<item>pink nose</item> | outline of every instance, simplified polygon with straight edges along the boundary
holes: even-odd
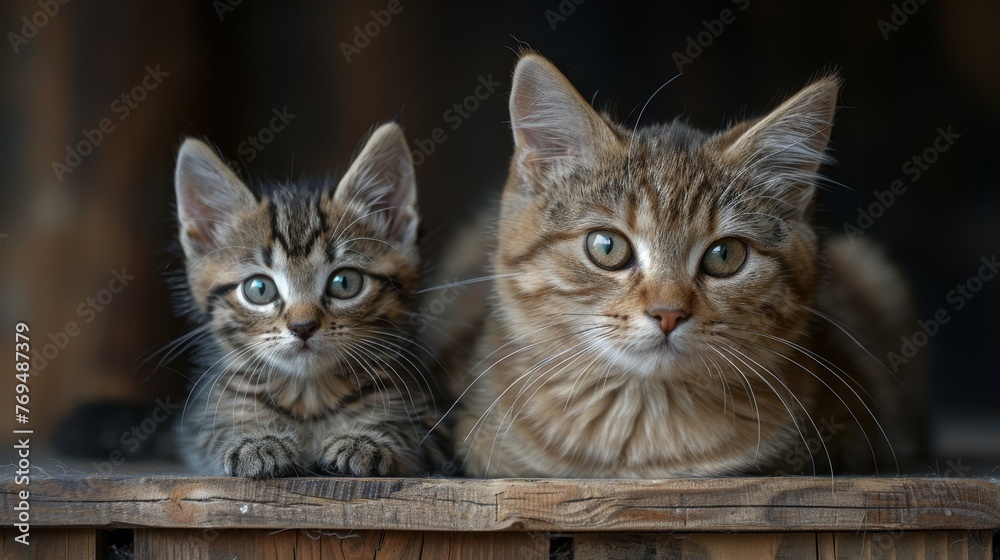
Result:
[[[685,311],[677,309],[671,309],[660,307],[655,307],[648,310],[648,314],[659,322],[661,330],[665,333],[669,333],[676,328],[677,324],[681,321],[689,317],[689,314]]]

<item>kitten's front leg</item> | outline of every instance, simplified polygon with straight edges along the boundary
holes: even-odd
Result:
[[[319,448],[318,467],[321,472],[336,475],[363,476],[413,476],[426,471],[418,446],[416,435],[408,436],[406,430],[413,433],[413,428],[389,425],[355,425],[338,430],[321,440]]]
[[[303,447],[297,426],[275,411],[262,407],[245,394],[230,388],[231,394],[220,388],[215,393],[203,392],[189,409],[191,413],[185,419],[180,436],[187,460],[205,474],[252,478],[270,478],[294,475],[303,464]],[[217,406],[224,402],[227,406]]]
[[[233,436],[223,448],[222,464],[225,474],[229,476],[247,478],[275,478],[295,475],[300,446],[298,439],[292,433],[266,433],[254,435]]]

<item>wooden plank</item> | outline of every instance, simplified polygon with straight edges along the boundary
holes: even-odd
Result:
[[[895,532],[841,533],[744,533],[640,534],[582,533],[574,536],[574,560],[740,560],[747,558],[774,560],[796,560],[804,558],[817,558],[821,560],[983,560],[991,559],[992,535],[989,531],[932,531],[924,532],[901,531]]]
[[[817,553],[816,535],[808,533],[750,533],[636,534],[582,533],[574,537],[574,560],[743,560],[749,558],[767,560],[799,560],[805,558],[815,558]]]
[[[665,535],[651,534],[580,533],[573,536],[573,560],[654,560],[658,558],[657,549],[666,544],[670,537]]]
[[[388,531],[283,531],[277,532],[262,530],[203,531],[142,529],[135,532],[135,560],[185,560],[243,558],[270,560],[418,560],[454,559],[543,560],[548,559],[549,543],[547,534],[507,533],[435,533]]]
[[[135,531],[135,560],[181,560],[245,558],[272,560],[375,560],[419,560],[424,533],[416,532],[373,531],[303,531],[231,530],[227,531],[165,530],[144,529]]]
[[[133,550],[135,560],[208,560],[218,558],[253,558],[261,560],[281,560],[291,557],[295,550],[297,531],[282,531],[278,532],[238,530],[234,531],[147,530],[137,530],[135,534]]]
[[[841,533],[829,533],[817,535],[818,560],[988,560],[992,558],[992,531],[898,531],[893,532]]]
[[[669,539],[667,553],[659,557],[668,560],[694,560],[698,559],[721,560],[743,560],[748,558],[776,560],[797,560],[816,557],[816,542],[815,535],[807,533],[733,534],[713,534],[709,533],[680,536]]]
[[[834,533],[816,533],[817,543],[817,560],[835,560],[835,550],[836,552]]]
[[[420,556],[421,559],[476,560],[547,560],[549,556],[549,539],[547,533],[538,534],[520,533],[455,533],[429,532],[425,534]],[[379,554],[379,560],[383,557]]]
[[[313,560],[407,560],[419,560],[423,541],[423,532],[382,531],[317,531],[298,531],[298,540],[294,556],[289,555],[285,558]]]
[[[36,530],[33,526],[29,533],[29,545],[26,546],[12,540],[21,533],[15,530],[7,529],[0,531],[0,560],[92,560],[97,558],[97,535],[95,530],[81,529],[62,530],[54,529]]]
[[[381,539],[376,550],[376,556],[377,560],[420,560],[423,544],[425,537],[425,533],[415,531],[411,532],[399,531],[385,531],[381,533]]]
[[[542,532],[621,531],[797,532],[997,529],[1000,525],[1000,486],[996,481],[979,479],[903,479],[839,478],[831,486],[831,479],[804,477],[647,480],[414,479],[295,478],[260,481],[226,478],[130,477],[90,478],[58,477],[32,480],[32,527],[142,527],[251,529],[311,529],[441,531],[538,531]],[[14,484],[9,481],[0,483],[0,525],[13,525]]]

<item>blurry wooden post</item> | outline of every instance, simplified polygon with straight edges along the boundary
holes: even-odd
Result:
[[[3,103],[14,118],[6,131],[13,167],[3,170],[4,207],[0,212],[0,233],[8,234],[0,248],[2,285],[8,286],[0,312],[6,326],[22,320],[31,324],[34,365],[31,424],[40,441],[50,435],[54,426],[81,402],[105,400],[142,404],[179,392],[184,380],[176,373],[162,370],[146,381],[152,368],[140,360],[167,341],[166,326],[180,323],[171,317],[171,302],[160,271],[172,232],[171,211],[173,158],[182,133],[203,133],[207,122],[230,122],[226,132],[239,139],[258,125],[255,117],[239,114],[246,106],[305,99],[312,105],[294,106],[320,127],[295,126],[286,141],[299,132],[310,135],[295,152],[300,163],[320,173],[346,167],[353,149],[372,125],[396,115],[418,71],[398,55],[412,50],[407,30],[435,16],[429,5],[393,16],[410,24],[393,24],[349,63],[339,46],[371,19],[370,6],[353,3],[218,11],[217,5],[191,1],[162,4],[121,4],[105,2],[63,5],[18,51],[3,55]],[[281,92],[277,101],[265,98],[258,87],[234,88],[204,99],[206,86],[229,88],[209,65],[216,59],[208,45],[220,34],[238,43],[240,38],[274,27],[273,33],[283,33],[274,16],[288,17],[298,28],[308,29],[318,21],[336,23],[338,33],[323,33],[324,48],[282,40],[287,49],[277,56],[260,40],[241,43],[247,61],[228,75],[247,84],[267,84],[292,67],[309,73],[324,67],[329,79],[296,81],[310,86],[309,95],[293,87]],[[37,3],[21,2],[0,8],[11,23],[40,10]],[[285,156],[274,149],[254,164],[253,175],[263,175],[261,166]],[[198,121],[194,116],[221,102],[229,110]],[[13,428],[12,414],[0,417],[1,428]],[[227,142],[222,149],[227,158],[237,156]],[[290,161],[274,167],[290,170]],[[202,83],[202,75],[215,81]]]
[[[163,257],[161,233],[167,225],[170,177],[164,176],[179,140],[173,119],[180,105],[192,98],[191,76],[197,76],[198,60],[184,40],[193,21],[188,3],[133,4],[102,2],[86,5],[64,4],[17,54],[6,53],[3,101],[18,118],[11,130],[14,168],[10,171],[14,192],[5,192],[3,263],[4,305],[1,309],[5,330],[19,320],[31,324],[33,362],[31,427],[42,441],[76,404],[90,400],[115,400],[141,405],[177,391],[177,376],[161,372],[146,382],[137,359],[163,341],[169,303],[159,272]],[[5,6],[6,21],[19,21],[39,10],[36,2]],[[0,428],[11,428],[13,414],[0,416]]]
[[[142,405],[182,390],[183,378],[163,369],[146,382],[152,367],[140,360],[168,340],[166,325],[180,325],[170,314],[171,304],[160,270],[172,232],[171,211],[173,158],[182,134],[212,134],[226,157],[235,159],[237,143],[260,126],[258,110],[287,103],[291,112],[303,115],[279,141],[295,149],[269,148],[248,167],[252,176],[279,176],[305,168],[315,174],[342,172],[365,132],[409,105],[405,120],[408,137],[426,136],[441,123],[441,113],[456,99],[447,85],[474,79],[427,61],[436,55],[427,40],[442,31],[443,6],[438,3],[400,4],[401,10],[354,56],[345,56],[344,48],[372,21],[372,5],[355,3],[254,7],[243,4],[218,12],[220,4],[191,1],[162,4],[121,4],[109,2],[64,5],[16,52],[7,52],[1,59],[3,108],[13,117],[2,132],[12,165],[1,170],[0,233],[8,234],[0,246],[0,281],[5,288],[0,310],[4,326],[23,320],[32,325],[34,364],[31,423],[40,441],[79,403],[103,399]],[[432,163],[417,170],[425,203],[450,186],[439,180],[453,162],[438,149]],[[20,22],[40,10],[36,2],[16,2],[0,7],[8,22]],[[425,223],[434,225],[451,219],[440,205],[426,203]],[[155,89],[142,90],[149,68],[155,75]],[[13,428],[12,415],[0,416],[0,429]],[[275,42],[257,40],[264,32],[278,36]],[[506,70],[485,63],[477,72]],[[237,45],[238,57],[219,45]],[[138,87],[136,101],[121,100]],[[239,63],[216,67],[212,64],[235,59]],[[497,92],[495,106],[501,108],[503,95]],[[459,141],[446,146],[459,154]],[[424,103],[411,100],[414,90]],[[288,83],[274,78],[292,75]]]

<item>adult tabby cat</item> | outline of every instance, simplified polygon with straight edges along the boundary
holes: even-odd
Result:
[[[875,354],[895,341],[908,321],[906,293],[897,275],[871,247],[838,240],[821,247],[811,221],[818,175],[831,130],[838,88],[836,77],[819,78],[767,115],[712,134],[678,123],[631,128],[593,110],[550,62],[529,53],[515,67],[510,105],[515,151],[503,193],[492,262],[493,296],[459,397],[456,442],[467,472],[473,476],[644,477],[700,476],[758,472],[895,470],[889,439],[900,455],[913,453],[919,404],[902,406],[903,386],[847,332],[858,331]]]
[[[424,439],[436,418],[429,385],[405,331],[399,329],[407,317],[418,272],[416,188],[411,157],[399,125],[389,123],[376,129],[335,190],[327,183],[271,184],[250,191],[205,143],[189,138],[180,149],[176,171],[176,189],[180,229],[195,317],[203,325],[193,334],[202,338],[199,374],[182,423],[182,451],[190,463],[205,473],[261,478],[310,473],[345,475],[414,475],[438,469],[446,455],[436,434]]]

